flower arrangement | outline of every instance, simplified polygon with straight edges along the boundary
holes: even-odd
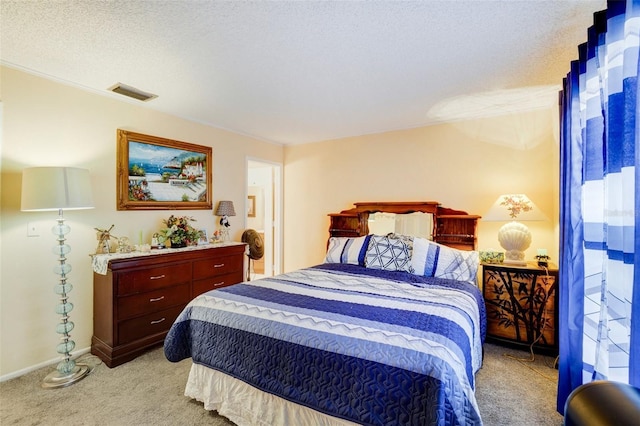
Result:
[[[160,231],[160,234],[164,241],[169,240],[172,247],[182,247],[190,245],[196,245],[201,236],[201,231],[198,230],[191,226],[190,222],[195,222],[194,218],[186,216],[178,217],[171,215],[168,219],[163,221],[167,228]]]
[[[519,213],[527,212],[532,210],[531,202],[528,198],[518,195],[505,195],[500,205],[505,206],[509,212],[511,218],[515,219]]]

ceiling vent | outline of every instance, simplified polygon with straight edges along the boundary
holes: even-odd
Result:
[[[121,83],[118,83],[108,88],[110,91],[126,96],[142,101],[147,101],[158,97],[158,95],[153,94],[145,92],[131,86],[126,85]]]

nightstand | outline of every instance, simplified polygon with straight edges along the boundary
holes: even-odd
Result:
[[[487,311],[487,341],[526,348],[535,342],[533,348],[547,354],[554,355],[558,354],[558,305],[557,290],[558,268],[550,263],[547,269],[538,266],[536,262],[530,262],[525,266],[516,266],[504,264],[482,264],[483,274],[483,294]]]

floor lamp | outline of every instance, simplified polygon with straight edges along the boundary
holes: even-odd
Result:
[[[71,357],[71,351],[75,348],[75,343],[69,336],[74,327],[74,323],[68,319],[73,307],[68,295],[72,291],[72,286],[67,280],[67,275],[71,270],[71,265],[66,262],[66,256],[71,250],[64,236],[70,232],[70,227],[64,223],[63,210],[76,210],[93,208],[89,171],[85,169],[66,167],[35,167],[23,169],[21,207],[21,211],[58,211],[57,224],[52,228],[52,232],[57,236],[57,242],[52,251],[57,255],[59,264],[55,266],[54,272],[60,276],[58,284],[54,288],[55,293],[59,295],[61,301],[56,307],[56,312],[62,317],[56,328],[56,332],[61,335],[61,342],[57,345],[56,350],[62,357],[55,370],[46,376],[41,385],[45,388],[58,388],[70,385],[80,380],[90,373],[94,366],[85,363],[75,362]]]

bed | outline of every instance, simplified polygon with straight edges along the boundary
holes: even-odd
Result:
[[[401,235],[367,235],[351,237],[330,237],[325,263],[276,276],[243,283],[205,293],[193,299],[176,320],[166,337],[164,350],[167,358],[174,363],[190,357],[193,362],[185,392],[187,396],[203,402],[206,410],[214,410],[239,425],[335,425],[360,424],[383,425],[450,425],[482,423],[475,397],[475,374],[481,365],[486,323],[486,315],[480,292],[475,284],[478,260],[477,252],[460,250],[442,245],[428,239]]]

